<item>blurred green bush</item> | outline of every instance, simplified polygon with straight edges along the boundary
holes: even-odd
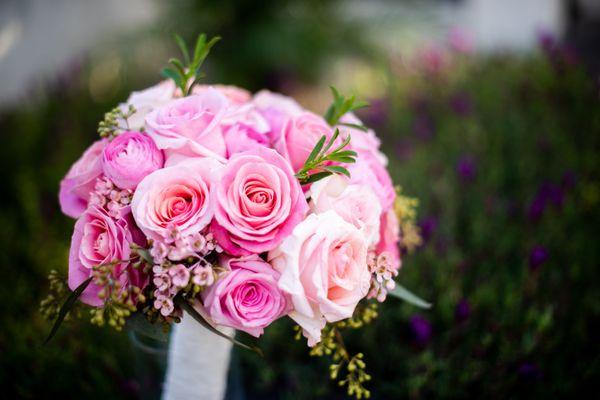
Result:
[[[390,298],[380,309],[380,317],[369,327],[350,335],[349,350],[362,352],[374,378],[370,385],[374,398],[427,397],[565,397],[593,386],[600,376],[599,353],[600,303],[597,292],[600,183],[600,107],[598,86],[574,59],[554,45],[544,56],[528,57],[499,56],[480,57],[449,54],[444,66],[425,56],[416,69],[392,66],[388,72],[388,92],[361,116],[381,135],[395,181],[406,193],[420,198],[421,229],[426,243],[413,255],[407,256],[398,280],[436,305],[425,313]],[[122,398],[138,397],[141,389],[135,375],[132,352],[127,336],[92,326],[85,321],[68,324],[49,346],[40,345],[49,328],[36,309],[46,293],[46,275],[50,269],[66,270],[67,254],[73,222],[60,214],[56,198],[59,180],[96,134],[97,123],[105,111],[127,97],[128,92],[154,80],[130,72],[110,94],[96,98],[88,93],[88,67],[54,83],[44,96],[34,91],[30,97],[43,99],[0,114],[0,176],[5,186],[0,201],[0,264],[3,280],[0,296],[0,378],[8,398],[49,398],[53,397]],[[206,28],[230,39],[211,58],[211,80],[256,87],[288,88],[289,79],[315,80],[318,62],[324,63],[337,42],[331,38],[334,22],[317,32],[302,23],[288,25],[265,11],[257,23],[229,2],[197,2],[221,11],[223,24]],[[325,361],[310,358],[303,342],[292,343],[292,324],[282,320],[269,329],[261,341],[265,359],[237,351],[247,398],[344,398],[329,380]],[[308,7],[285,3],[300,20]],[[274,32],[281,32],[280,40],[273,44]],[[203,13],[189,11],[192,20]]]

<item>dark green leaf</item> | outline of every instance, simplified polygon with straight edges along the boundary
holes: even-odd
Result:
[[[324,169],[331,172],[345,175],[348,177],[350,177],[350,175],[349,171],[345,168],[341,166],[325,166]]]
[[[306,179],[302,182],[300,183],[305,184],[313,183],[330,175],[332,175],[332,172],[326,171],[328,172],[319,172],[311,175]]]
[[[332,146],[339,135],[339,129],[336,128],[334,133],[328,142],[326,147],[323,149],[323,153],[327,153],[327,152]]]
[[[177,34],[174,34],[174,38],[181,51],[184,58],[185,63],[187,66],[190,62],[189,51],[188,53],[187,45],[181,36]]]
[[[206,35],[202,32],[197,38],[194,50],[194,56],[192,61],[192,65],[194,68],[197,67],[200,62],[200,58],[202,54],[202,52],[205,46],[206,39]]]
[[[432,304],[420,298],[402,286],[396,283],[395,288],[387,293],[392,296],[405,301],[417,307],[427,309],[431,308]]]
[[[357,157],[358,155],[355,151],[349,150],[342,150],[344,151],[339,151],[335,153],[335,156],[350,157]]]
[[[311,152],[307,158],[305,162],[305,165],[309,165],[316,157],[321,151],[325,142],[327,136],[323,135],[316,144]]]
[[[180,75],[174,70],[170,68],[165,68],[161,71],[161,75],[166,78],[171,79],[175,82],[175,83],[180,89],[182,86],[182,79]]]
[[[366,132],[368,131],[368,128],[363,125],[357,124],[347,123],[339,122],[338,125],[344,126],[359,130]]]
[[[262,351],[257,346],[253,346],[245,344],[237,340],[233,337],[231,337],[218,330],[211,324],[189,303],[184,299],[180,297],[176,297],[175,300],[178,305],[204,327],[210,331],[220,336],[241,347],[255,352],[262,357],[263,355]]]
[[[48,343],[53,337],[55,335],[67,314],[72,308],[77,300],[88,286],[92,280],[92,277],[90,277],[83,282],[72,292],[69,295],[65,302],[61,308],[52,328],[48,336],[44,342],[44,345]]]
[[[186,74],[184,65],[182,64],[180,60],[175,58],[171,58],[170,60],[169,58],[169,63],[173,65],[177,70],[181,76],[184,76]]]
[[[147,320],[145,316],[140,313],[136,312],[127,318],[126,327],[129,329],[153,339],[163,342],[167,342],[169,337],[168,329],[166,332],[163,323],[153,323]]]

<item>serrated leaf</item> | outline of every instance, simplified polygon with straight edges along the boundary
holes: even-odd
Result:
[[[405,301],[419,308],[428,309],[432,307],[432,304],[420,298],[402,286],[396,283],[396,287],[387,293],[392,296]]]
[[[70,293],[60,310],[58,315],[48,336],[44,342],[44,345],[48,343],[55,335],[67,314],[72,308],[85,289],[86,289],[92,280],[92,277],[90,277],[82,282],[74,291]]]
[[[350,178],[350,174],[348,170],[344,167],[340,166],[325,166],[324,169],[331,172],[335,173],[342,174]]]
[[[181,36],[177,34],[174,34],[174,38],[183,55],[184,59],[186,65],[190,63],[190,59],[189,54],[187,47],[187,45]]]
[[[234,344],[239,346],[245,349],[253,351],[263,357],[263,353],[257,346],[253,346],[245,344],[230,336],[222,332],[217,329],[211,324],[189,303],[184,299],[180,297],[176,297],[175,302],[185,311],[190,315],[199,323],[204,327],[215,334],[228,340]]]

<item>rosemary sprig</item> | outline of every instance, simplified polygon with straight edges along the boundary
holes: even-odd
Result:
[[[336,129],[334,134],[328,141],[325,135],[321,137],[307,158],[303,167],[295,174],[301,184],[307,184],[312,183],[335,173],[345,175],[350,177],[350,173],[345,167],[337,165],[327,165],[328,162],[349,163],[354,163],[356,160],[357,153],[351,150],[344,150],[351,140],[350,135],[346,137],[339,146],[329,152],[339,135],[339,129]]]
[[[333,97],[333,102],[327,110],[324,116],[325,120],[332,126],[338,125],[344,125],[365,131],[368,129],[363,126],[356,124],[339,123],[340,118],[347,113],[369,106],[368,102],[357,100],[354,95],[348,97],[341,95],[335,87],[331,86],[330,87]]]
[[[200,70],[213,45],[221,39],[217,36],[207,41],[207,34],[199,34],[194,48],[193,57],[190,58],[190,54],[187,45],[181,36],[175,34],[174,37],[183,55],[183,60],[172,58],[169,61],[170,66],[163,69],[161,73],[164,77],[173,80],[184,96],[188,96],[192,91],[193,87],[205,76]]]

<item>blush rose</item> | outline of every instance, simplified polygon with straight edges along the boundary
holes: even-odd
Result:
[[[145,177],[138,186],[134,194],[131,205],[135,221],[143,232],[152,239],[160,239],[167,238],[174,228],[184,235],[198,233],[210,223],[214,212],[214,200],[213,189],[214,181],[218,179],[223,165],[212,158],[202,158],[183,161],[175,165],[158,170]]]
[[[333,322],[351,317],[358,302],[368,294],[371,276],[367,264],[367,244],[364,237],[358,229],[344,220],[332,210],[321,214],[311,214],[295,228],[292,234],[276,249],[269,253],[268,260],[281,274],[278,287],[290,295],[293,306],[289,316],[303,328],[304,335],[308,338],[308,345],[312,346],[321,340],[321,331],[327,322]]]

